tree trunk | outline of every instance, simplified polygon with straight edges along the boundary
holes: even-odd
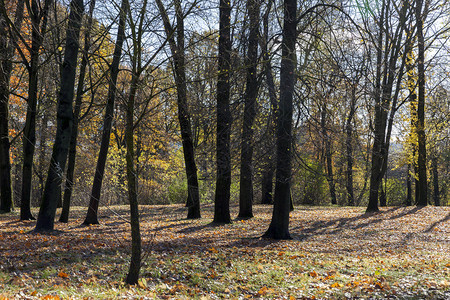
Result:
[[[253,154],[253,125],[256,114],[256,110],[258,90],[257,65],[258,59],[258,40],[259,24],[260,0],[247,0],[247,8],[250,20],[249,28],[248,46],[246,62],[247,70],[247,78],[245,94],[244,114],[241,147],[240,189],[240,197],[238,218],[243,219],[248,219],[253,217],[252,204],[253,206],[253,170],[252,166]]]
[[[411,169],[411,164],[408,164],[407,167],[406,183],[407,187],[407,195],[405,203],[406,206],[411,206],[412,204],[412,188],[411,173],[410,175]]]
[[[109,87],[108,92],[104,118],[101,143],[96,166],[90,199],[86,217],[83,223],[85,225],[98,224],[98,210],[102,184],[110,140],[116,92],[116,84],[119,71],[119,67],[123,44],[125,37],[125,29],[126,13],[128,9],[128,0],[122,0],[119,16],[119,21],[117,37],[113,56],[113,60],[110,69]]]
[[[356,87],[352,85],[352,96],[350,110],[349,114],[346,121],[346,150],[347,166],[346,179],[347,199],[347,203],[350,207],[355,205],[354,193],[353,188],[353,126],[352,124],[355,112],[356,112]]]
[[[11,184],[10,142],[9,139],[9,92],[10,94],[9,85],[12,69],[12,60],[14,55],[15,45],[17,39],[15,34],[9,35],[9,27],[6,18],[6,10],[5,3],[1,1],[0,14],[0,67],[2,71],[0,74],[0,192],[0,212],[10,212],[13,206]],[[23,17],[24,0],[19,0],[16,8],[14,25],[20,31]]]
[[[440,206],[440,193],[439,188],[438,165],[438,161],[437,154],[434,154],[432,158],[432,164],[433,184],[433,195],[434,205],[436,206]]]
[[[326,105],[323,105],[321,109],[321,121],[322,135],[324,140],[325,154],[326,163],[327,171],[327,176],[326,176],[329,187],[330,194],[331,200],[331,204],[335,205],[337,203],[335,187],[333,172],[332,157],[331,140],[326,127],[326,116],[327,114],[326,109]]]
[[[30,53],[30,60],[28,70],[29,73],[27,109],[25,126],[23,133],[23,161],[22,186],[20,220],[34,220],[30,209],[32,184],[32,172],[36,139],[36,120],[37,110],[39,70],[39,65],[40,49],[42,45],[44,34],[46,30],[47,19],[50,1],[46,0],[44,8],[40,11],[40,3],[34,0],[31,3],[31,11],[28,12],[31,18],[32,32],[32,41]]]
[[[275,145],[276,124],[276,120],[278,109],[278,104],[275,85],[272,72],[270,53],[268,49],[269,31],[269,16],[273,2],[268,0],[267,9],[263,18],[263,22],[264,34],[261,47],[264,54],[263,60],[264,62],[264,74],[268,90],[271,108],[271,112],[269,117],[268,124],[267,144],[265,154],[264,161],[267,161],[263,174],[262,185],[262,197],[261,204],[273,204],[273,178],[275,171],[276,151],[274,151]]]
[[[377,82],[375,92],[375,122],[374,141],[372,151],[372,161],[370,185],[369,198],[369,203],[366,212],[374,212],[378,211],[378,197],[382,179],[386,173],[390,134],[392,128],[392,124],[390,119],[388,125],[388,112],[390,112],[390,118],[392,119],[396,110],[396,101],[400,87],[401,78],[405,63],[406,47],[402,52],[402,63],[399,71],[397,68],[397,62],[403,46],[402,41],[403,34],[406,28],[407,1],[402,2],[402,6],[399,15],[399,20],[393,36],[385,39],[385,45],[383,45],[383,31],[387,37],[388,35],[390,23],[387,18],[390,13],[390,3],[383,2],[379,23],[379,35],[377,48],[377,71],[376,78]],[[395,95],[392,95],[395,79],[397,79],[397,87],[395,91]],[[384,56],[382,61],[382,53],[384,50]],[[400,74],[399,76],[396,71]]]
[[[418,48],[418,59],[417,63],[418,77],[418,95],[417,110],[418,124],[417,128],[418,148],[418,185],[419,191],[418,195],[419,197],[416,201],[418,206],[426,206],[428,202],[427,195],[427,180],[426,157],[426,147],[425,124],[425,85],[424,50],[423,20],[422,8],[423,4],[423,0],[416,0],[416,16]]]
[[[277,125],[277,167],[275,191],[273,215],[270,225],[264,236],[268,238],[279,239],[290,239],[289,229],[290,195],[291,167],[292,137],[293,93],[294,92],[296,56],[295,52],[296,30],[297,18],[296,20],[297,0],[284,0],[284,19],[282,49],[282,57],[280,75],[280,98],[279,111]]]
[[[370,173],[370,177],[369,200],[366,212],[375,212],[379,211],[378,204],[378,194],[380,186],[380,181],[381,179],[380,174],[382,159],[381,147],[384,140],[384,129],[381,120],[382,116],[381,97],[382,57],[384,23],[385,1],[383,0],[379,21],[377,47],[377,57],[376,80],[375,94],[374,98],[375,104],[375,117],[374,121],[375,125],[374,140],[372,148],[372,161]]]
[[[261,204],[272,204],[273,181],[273,174],[274,176],[273,167],[271,166],[267,166],[266,169],[268,170],[263,173],[262,182],[262,197]]]
[[[128,184],[128,195],[130,207],[131,228],[132,246],[132,250],[129,270],[125,280],[127,284],[133,285],[138,283],[139,274],[141,265],[141,241],[139,219],[139,215],[137,195],[136,174],[134,164],[134,138],[133,134],[134,128],[134,112],[135,98],[137,87],[137,76],[134,71],[131,85],[130,96],[127,103],[126,126],[126,135],[125,139],[127,152],[126,157],[127,182]]]
[[[215,204],[213,223],[221,224],[222,223],[231,223],[230,210],[229,206],[230,200],[231,174],[231,156],[230,145],[231,123],[232,122],[229,104],[230,100],[230,83],[231,61],[231,38],[230,29],[231,7],[230,1],[224,0],[220,0],[220,16],[218,65],[217,100],[217,126],[216,149],[217,170],[216,179]]]
[[[67,223],[69,218],[70,205],[74,181],[74,174],[76,158],[76,151],[78,132],[79,119],[81,110],[82,98],[84,91],[84,85],[87,65],[88,63],[88,54],[90,47],[90,33],[92,26],[92,17],[95,6],[95,0],[91,0],[89,7],[89,14],[84,37],[84,47],[82,59],[80,64],[79,79],[78,78],[77,92],[75,100],[74,114],[73,118],[72,131],[70,139],[68,162],[64,192],[62,211],[58,222]]]
[[[66,45],[61,75],[61,84],[58,97],[57,116],[57,130],[51,158],[49,170],[45,186],[44,193],[35,229],[35,231],[49,231],[54,229],[54,221],[57,205],[61,195],[60,187],[66,163],[71,134],[73,117],[72,105],[75,81],[80,29],[84,7],[83,0],[71,0],[69,19],[66,36]]]
[[[177,43],[173,36],[174,31],[168,17],[165,9],[161,1],[157,0],[156,2],[162,17],[166,34],[170,46],[173,59],[174,74],[177,90],[177,96],[178,116],[180,127],[187,180],[188,188],[188,197],[186,205],[188,208],[188,219],[196,219],[201,217],[200,208],[200,201],[197,172],[194,149],[192,130],[190,117],[187,100],[187,92],[185,68],[184,41],[184,18],[181,5],[181,0],[176,0],[175,4],[177,24],[176,30],[177,32]]]

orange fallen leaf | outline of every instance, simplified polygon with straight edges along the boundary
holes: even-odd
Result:
[[[309,272],[309,275],[312,277],[317,277],[318,275],[316,271],[311,271],[313,272]]]
[[[68,278],[70,276],[66,273],[61,271],[61,272],[58,273],[58,277],[64,278]]]
[[[263,286],[258,292],[259,295],[266,295],[268,290],[269,289],[265,286]]]

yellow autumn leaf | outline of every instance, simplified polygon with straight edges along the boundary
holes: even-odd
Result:
[[[344,286],[340,283],[336,282],[330,285],[332,286],[329,287],[334,288],[340,288]]]

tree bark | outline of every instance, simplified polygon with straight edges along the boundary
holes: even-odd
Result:
[[[264,33],[261,47],[264,54],[263,58],[264,64],[264,74],[267,86],[270,101],[271,111],[267,125],[268,129],[267,140],[267,145],[264,159],[267,163],[263,172],[262,187],[262,195],[261,204],[272,204],[273,200],[273,178],[275,171],[276,151],[274,151],[275,145],[276,123],[276,119],[278,111],[278,103],[275,85],[272,72],[270,53],[268,49],[269,31],[269,16],[273,2],[268,0],[267,9],[263,17],[263,29]]]
[[[161,13],[167,37],[170,47],[173,59],[174,76],[177,89],[178,121],[179,119],[183,150],[188,188],[188,198],[186,204],[188,208],[187,219],[196,219],[201,217],[200,208],[200,202],[197,169],[195,157],[191,122],[187,100],[187,92],[185,68],[184,39],[184,18],[181,6],[181,0],[176,0],[175,4],[177,24],[176,30],[177,34],[177,41],[173,38],[174,31],[162,2],[158,0],[156,2]]]
[[[231,223],[230,208],[229,209],[230,198],[231,176],[231,158],[230,143],[231,125],[232,119],[229,105],[230,101],[230,83],[231,61],[231,38],[230,29],[231,7],[230,1],[224,0],[220,0],[220,8],[219,17],[220,21],[219,30],[218,73],[219,71],[217,86],[217,123],[216,154],[217,166],[215,200],[214,215],[213,223],[221,224],[226,223]]]
[[[7,20],[7,10],[2,0],[0,10],[0,67],[2,71],[0,74],[0,194],[0,212],[11,212],[13,204],[12,198],[11,179],[10,147],[9,132],[9,86],[12,69],[12,61],[14,54],[17,37],[9,27]],[[17,30],[20,30],[23,18],[24,4],[24,0],[19,0],[17,4],[15,15],[14,25]]]
[[[91,0],[89,7],[89,13],[84,38],[84,47],[82,59],[80,64],[80,68],[75,103],[72,130],[70,141],[68,160],[68,165],[66,173],[66,177],[63,200],[62,211],[58,222],[66,223],[68,222],[70,209],[70,205],[74,181],[74,174],[76,159],[76,151],[78,132],[78,128],[81,109],[82,99],[84,92],[84,85],[87,65],[88,63],[88,53],[90,49],[90,32],[92,27],[93,15],[93,11],[95,7],[95,0]]]
[[[426,206],[428,202],[427,195],[427,177],[426,154],[425,118],[425,74],[424,59],[425,61],[424,52],[425,52],[424,45],[423,22],[423,13],[422,15],[423,0],[416,0],[416,8],[415,12],[416,18],[417,31],[418,51],[417,50],[418,57],[417,65],[418,75],[418,94],[417,109],[418,125],[417,129],[418,147],[418,185],[419,191],[418,195],[419,197],[416,201],[418,206]]]
[[[437,154],[434,154],[432,158],[432,164],[433,184],[433,195],[434,205],[436,206],[440,206],[440,198],[439,181],[438,162]]]
[[[113,60],[110,69],[109,87],[108,92],[103,125],[102,137],[96,167],[87,214],[85,219],[82,225],[98,224],[98,210],[104,173],[109,146],[114,109],[114,105],[116,93],[116,84],[119,71],[119,67],[123,44],[125,37],[125,31],[126,13],[128,9],[128,0],[122,0],[119,16],[119,21],[117,37],[113,56]]]
[[[128,188],[128,195],[130,207],[131,228],[132,246],[132,250],[129,270],[125,280],[126,283],[132,285],[138,283],[139,274],[141,265],[141,241],[139,219],[139,215],[136,180],[136,173],[134,165],[134,112],[135,98],[137,87],[137,75],[133,71],[129,101],[127,103],[126,126],[126,135],[125,139],[127,152],[126,157],[127,182]]]
[[[383,45],[383,35],[387,36],[392,34],[388,31],[390,23],[387,17],[390,15],[389,3],[383,2],[379,23],[379,34],[377,48],[377,67],[375,95],[375,117],[374,122],[375,126],[374,135],[374,140],[372,150],[372,160],[369,197],[369,203],[366,212],[375,212],[379,211],[378,204],[379,189],[381,188],[381,182],[386,172],[389,147],[390,132],[392,128],[391,119],[388,124],[388,112],[393,119],[396,109],[396,102],[398,95],[402,73],[405,63],[406,48],[403,49],[403,58],[399,73],[401,75],[396,74],[397,67],[397,63],[402,47],[407,47],[402,44],[402,37],[406,27],[407,2],[403,0],[401,9],[399,12],[399,21],[391,38],[385,38],[385,45]],[[392,95],[395,79],[397,79],[397,88],[394,95]]]
[[[405,203],[406,206],[411,206],[412,204],[412,188],[411,173],[410,175],[411,169],[411,164],[408,164],[407,167],[406,181],[407,189],[407,195]]]
[[[277,167],[275,191],[274,206],[271,224],[263,237],[277,239],[290,239],[289,229],[290,195],[291,167],[292,137],[293,96],[295,80],[295,74],[296,56],[295,52],[296,30],[297,18],[296,20],[297,0],[284,0],[284,19],[282,49],[282,57],[280,75],[280,96],[279,111],[277,125]]]
[[[46,0],[42,11],[37,0],[31,0],[31,11],[28,12],[31,18],[32,32],[32,42],[30,52],[30,60],[28,70],[29,73],[27,109],[25,126],[23,133],[23,161],[22,186],[20,220],[35,220],[30,211],[32,183],[32,172],[36,139],[36,120],[37,110],[39,70],[39,65],[40,49],[42,45],[44,36],[46,29],[48,13],[50,5],[50,0]]]
[[[66,45],[61,75],[61,84],[58,97],[57,116],[57,128],[55,140],[43,197],[35,229],[36,232],[53,230],[56,210],[61,194],[60,187],[66,163],[72,127],[73,118],[72,105],[74,90],[80,30],[84,7],[83,0],[72,0],[70,7],[69,21],[66,36]]]
[[[356,112],[356,87],[354,84],[352,87],[352,95],[350,107],[350,111],[346,121],[346,154],[347,164],[346,181],[347,199],[347,203],[350,207],[355,205],[354,193],[353,188],[353,124],[353,119]]]
[[[329,187],[330,194],[331,200],[331,204],[335,205],[337,203],[335,187],[333,172],[332,158],[331,139],[328,133],[326,126],[326,116],[327,114],[326,109],[326,105],[324,104],[321,109],[321,122],[322,134],[324,142],[326,166],[327,172],[327,176],[326,176]]]
[[[260,5],[260,0],[247,0],[247,8],[250,20],[249,28],[248,47],[246,60],[247,72],[247,78],[245,94],[244,114],[242,135],[241,144],[241,157],[240,180],[240,190],[239,211],[238,218],[243,219],[248,219],[253,217],[253,212],[252,208],[253,202],[253,169],[252,165],[253,155],[253,125],[256,114],[256,110],[258,90],[257,65],[258,59],[258,36]]]

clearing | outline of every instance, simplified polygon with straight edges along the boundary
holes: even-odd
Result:
[[[141,206],[141,225],[144,253],[139,286],[124,286],[123,281],[128,269],[130,242],[127,206],[116,206],[100,209],[100,226],[80,227],[87,209],[80,207],[72,208],[70,224],[56,224],[56,232],[46,235],[29,233],[34,227],[35,222],[18,222],[18,212],[0,216],[0,299],[55,299],[144,298],[184,299],[191,298],[207,299],[236,298],[335,299],[358,298],[426,299],[450,299],[450,207],[387,207],[377,214],[365,215],[363,207],[297,207],[291,214],[291,233],[294,239],[289,241],[273,241],[260,238],[270,223],[272,207],[258,205],[254,207],[255,218],[218,227],[211,226],[212,205],[202,206],[202,220],[185,220],[186,210],[182,205]],[[237,207],[232,207],[232,216],[237,216]]]

